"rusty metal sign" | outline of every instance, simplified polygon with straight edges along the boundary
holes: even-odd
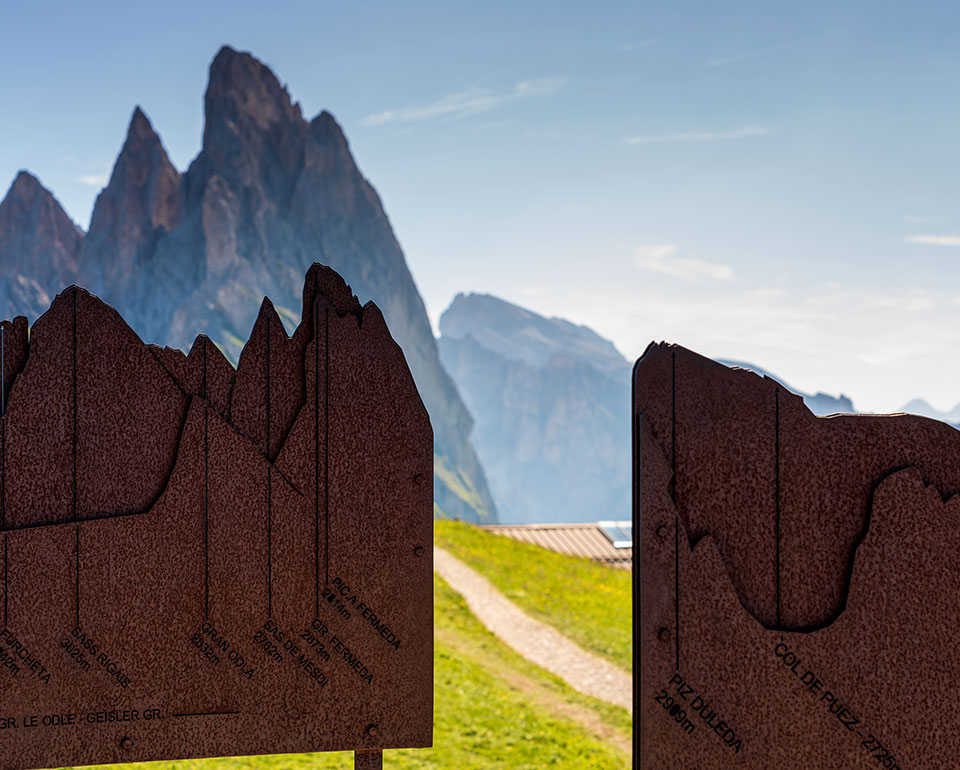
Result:
[[[651,770],[796,767],[924,769],[956,766],[960,743],[960,727],[952,701],[960,685],[960,661],[954,652],[960,611],[960,432],[951,426],[918,416],[812,415],[800,398],[773,381],[746,370],[730,369],[681,347],[652,343],[634,369],[635,527],[639,557],[639,609],[634,618],[640,661],[638,696],[640,762]]]
[[[200,335],[189,353],[144,345],[115,310],[80,288],[69,288],[29,330],[24,317],[0,324],[0,550],[0,765],[11,769],[212,756],[430,746],[432,736],[432,429],[403,355],[373,303],[361,307],[340,276],[316,264],[306,275],[301,321],[291,337],[266,299],[235,370],[209,339]]]

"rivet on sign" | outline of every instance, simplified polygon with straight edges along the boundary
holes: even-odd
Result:
[[[133,740],[129,737],[124,737],[121,741],[121,745],[122,749],[126,750],[130,750],[133,745]]]
[[[414,475],[413,480],[415,484],[419,485],[423,483],[424,478],[423,474],[418,473]]]
[[[656,527],[656,534],[659,538],[664,539],[667,537],[668,532],[668,528],[666,524],[661,524]]]
[[[367,734],[372,737],[377,735],[378,730],[376,725],[372,724],[367,727]]]
[[[424,552],[424,548],[421,546],[416,546],[414,550],[414,554],[418,557],[422,556]]]
[[[670,637],[670,631],[665,627],[661,627],[658,631],[657,635],[659,640],[662,642],[668,641]]]

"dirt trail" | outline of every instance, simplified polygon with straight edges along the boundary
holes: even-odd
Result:
[[[526,658],[561,678],[578,691],[621,707],[632,713],[632,679],[630,675],[607,661],[584,650],[558,631],[530,617],[504,596],[483,576],[441,548],[434,547],[434,569],[456,591],[462,595],[471,611],[490,631]]]
[[[483,645],[465,641],[465,637],[445,629],[436,631],[435,639],[463,656],[480,662],[482,666],[500,678],[510,687],[524,692],[531,702],[540,705],[556,716],[580,723],[595,735],[629,756],[633,750],[630,732],[623,732],[605,721],[595,710],[571,701],[545,686],[542,681],[538,681],[520,672],[503,662],[502,658],[490,653]]]

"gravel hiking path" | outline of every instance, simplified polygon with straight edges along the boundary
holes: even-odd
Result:
[[[441,548],[434,547],[434,569],[453,589],[462,595],[471,611],[489,630],[524,657],[564,680],[573,688],[585,694],[624,708],[632,714],[632,679],[630,675],[607,661],[585,650],[551,627],[530,617],[502,594],[482,575]]]

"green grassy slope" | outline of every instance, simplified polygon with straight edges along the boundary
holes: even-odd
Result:
[[[384,767],[417,770],[448,768],[505,768],[523,770],[546,767],[620,769],[629,767],[631,719],[626,711],[577,693],[555,677],[523,659],[486,630],[468,610],[463,599],[440,579],[435,577],[435,689],[434,748],[385,752]],[[351,753],[264,756],[121,765],[112,766],[119,770],[281,770],[353,768]]]
[[[631,606],[631,577],[628,571],[610,568],[589,560],[562,555],[460,522],[436,520],[435,525],[435,542],[488,578],[500,591],[536,618],[553,626],[583,647],[607,659],[629,672],[632,668]]]
[[[435,451],[434,456],[434,475],[460,503],[465,505],[475,513],[475,520],[482,522],[491,522],[493,518],[491,511],[487,509],[482,497],[467,474],[460,469],[453,467],[447,457]],[[442,518],[449,518],[435,502],[435,514]]]

